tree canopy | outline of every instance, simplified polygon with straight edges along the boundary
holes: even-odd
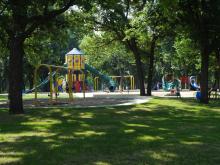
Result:
[[[0,92],[9,92],[10,110],[11,113],[23,113],[22,94],[23,87],[33,88],[33,72],[36,65],[42,63],[61,65],[64,63],[64,54],[74,47],[80,48],[86,53],[87,61],[105,73],[122,75],[128,73],[135,75],[138,83],[137,86],[140,90],[140,95],[151,95],[151,90],[156,82],[161,81],[161,77],[167,73],[174,73],[177,77],[185,75],[201,75],[201,91],[202,97],[201,102],[208,103],[208,93],[210,80],[215,82],[219,88],[220,78],[220,49],[219,45],[220,31],[220,2],[215,0],[165,0],[161,1],[143,0],[138,1],[128,0],[108,0],[106,1],[94,0],[87,1],[83,0],[58,0],[38,1],[34,0],[30,1],[26,0],[1,0],[0,3],[0,71]],[[145,92],[145,84],[147,84],[147,92]]]

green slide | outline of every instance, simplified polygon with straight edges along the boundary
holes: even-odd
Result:
[[[48,77],[44,79],[41,83],[36,86],[36,88],[35,88],[28,90],[24,91],[25,94],[31,93],[37,88],[37,89],[42,87],[48,83],[50,78],[49,79],[49,75]],[[52,77],[54,77],[56,73],[57,72],[52,72]]]
[[[114,92],[116,87],[116,85],[114,81],[108,76],[103,74],[93,67],[87,64],[85,64],[85,70],[87,70],[96,76],[98,76],[101,80],[105,81],[104,82],[108,87],[110,92]]]

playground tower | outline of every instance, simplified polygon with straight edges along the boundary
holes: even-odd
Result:
[[[72,50],[65,55],[65,65],[69,68],[67,69],[71,69],[73,73],[71,75],[72,82],[73,82],[77,92],[79,92],[81,91],[80,87],[82,87],[85,76],[85,57],[83,53],[77,49],[75,48],[72,49]]]

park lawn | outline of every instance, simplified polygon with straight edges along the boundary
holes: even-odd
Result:
[[[34,99],[34,94],[33,93],[31,94],[24,94],[23,97],[24,100],[33,99]],[[8,101],[8,94],[0,94],[0,101]],[[39,94],[39,98],[49,98],[48,95],[49,94]]]
[[[31,100],[35,98],[35,94],[33,93],[29,93],[31,94],[23,94],[23,100]],[[38,99],[48,99],[51,98],[47,95],[50,93],[46,92],[42,92],[44,93],[38,93]],[[0,101],[8,101],[8,94],[0,94]],[[58,97],[58,98],[62,98],[67,99],[69,98],[69,94],[67,93],[60,93]]]
[[[27,109],[25,115],[10,116],[5,108],[0,110],[0,164],[25,164],[30,165],[34,164],[39,165],[56,164],[81,164],[114,165],[171,164],[220,164],[220,102],[213,102],[209,105],[201,105],[194,100],[186,99],[172,99],[154,98],[150,102],[140,105],[121,107],[91,108],[80,109],[68,108],[55,108]]]
[[[0,101],[4,101],[8,100],[8,96],[6,95],[0,95]]]

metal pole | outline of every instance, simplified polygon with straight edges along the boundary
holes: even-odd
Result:
[[[37,84],[36,86],[37,80],[37,71],[39,67],[38,65],[35,69],[34,74],[34,85],[35,99],[35,105],[37,105]]]
[[[72,79],[72,75],[71,71],[73,70],[69,69],[68,70],[68,82],[69,92],[68,90],[69,94],[69,98],[72,103],[73,100],[72,84],[73,86],[72,82],[73,83]]]
[[[85,72],[83,72],[83,97],[85,100]]]
[[[132,75],[132,89],[134,90],[135,89],[134,84],[134,77]]]
[[[49,73],[50,87],[50,102],[52,105],[53,97],[53,79],[51,66],[47,67],[49,68]]]
[[[94,91],[96,91],[96,76],[94,79]]]
[[[55,76],[55,83],[56,85],[54,89],[55,96],[55,100],[57,103],[58,93],[58,80],[57,73],[59,70],[59,68],[57,68]]]

